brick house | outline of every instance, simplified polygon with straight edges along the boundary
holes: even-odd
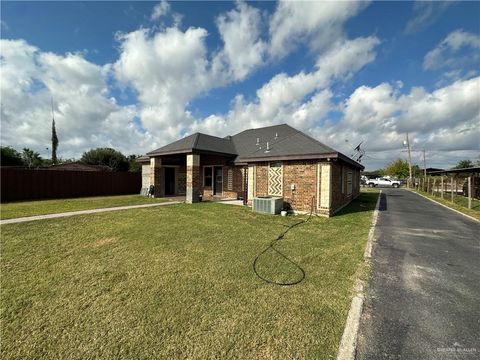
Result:
[[[224,199],[228,198],[243,199],[245,204],[250,205],[254,196],[279,196],[284,198],[284,207],[299,212],[309,212],[313,200],[314,212],[330,216],[347,204],[359,194],[360,186],[360,172],[364,166],[288,125],[284,124],[273,126],[246,130],[235,135],[221,138],[200,133],[191,135],[148,153],[138,161],[142,162],[142,187],[147,188],[151,185],[155,186],[154,192],[156,197],[173,196],[185,196],[187,204],[205,200]]]

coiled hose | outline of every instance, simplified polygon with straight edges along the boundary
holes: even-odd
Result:
[[[303,219],[289,226],[272,241],[270,243],[266,248],[257,255],[253,262],[253,270],[256,276],[265,282],[271,284],[282,286],[289,286],[298,284],[302,282],[305,278],[306,274],[303,268],[280,251],[274,247],[279,241],[283,239],[286,234],[292,229],[297,226],[307,223],[311,218],[313,214],[314,206],[314,197],[312,197],[311,206],[311,210],[309,215],[307,219]],[[258,260],[266,253],[271,250],[275,252],[297,268],[301,274],[299,278],[291,282],[278,282],[267,278],[259,273],[257,268]]]

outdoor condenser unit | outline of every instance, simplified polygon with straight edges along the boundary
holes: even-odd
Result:
[[[268,214],[279,214],[283,206],[283,197],[264,196],[266,197],[257,197],[253,198],[253,204],[252,211],[256,212]]]

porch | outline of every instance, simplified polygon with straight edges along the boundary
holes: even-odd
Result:
[[[244,177],[245,171],[243,167],[235,166],[231,155],[200,153],[179,153],[151,156],[149,161],[142,169],[144,180],[147,172],[149,185],[154,185],[154,197],[182,199],[187,203],[193,203],[201,201],[214,201],[241,200],[245,199],[245,184]]]

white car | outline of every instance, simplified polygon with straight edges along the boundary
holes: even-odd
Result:
[[[387,178],[380,178],[376,179],[369,179],[366,184],[370,187],[375,187],[379,186],[384,187],[391,187],[396,188],[400,187],[400,181],[396,180],[392,180]]]

